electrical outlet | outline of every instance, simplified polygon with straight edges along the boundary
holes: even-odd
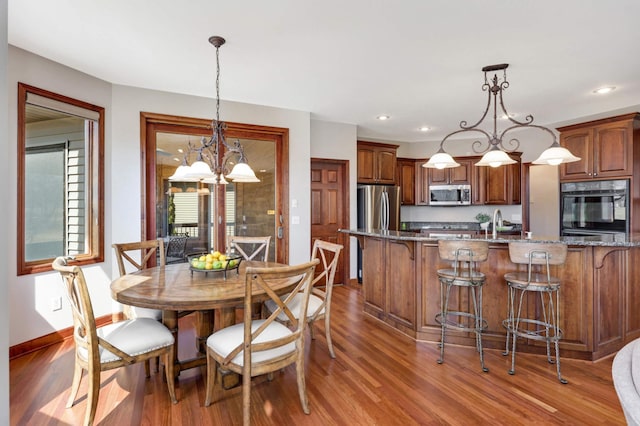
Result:
[[[55,297],[53,297],[50,301],[50,307],[51,311],[57,311],[62,309],[62,298],[59,296]]]

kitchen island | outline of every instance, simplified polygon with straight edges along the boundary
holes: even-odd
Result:
[[[524,239],[516,235],[500,235],[496,238],[477,236],[472,238],[489,241],[490,248],[488,260],[479,265],[479,270],[487,274],[483,292],[484,318],[489,324],[482,337],[485,348],[505,348],[505,331],[502,324],[507,308],[507,287],[503,277],[505,273],[521,269],[523,265],[511,264],[507,247],[510,241],[545,242],[565,242],[569,248],[565,265],[552,268],[552,274],[563,280],[560,292],[560,327],[564,333],[560,343],[561,357],[595,360],[614,353],[630,341],[640,337],[640,236],[635,234],[618,241],[607,241],[597,237],[565,237]],[[436,271],[448,265],[439,259],[436,239],[411,232],[368,230],[340,230],[356,238],[362,249],[364,312],[417,340],[440,342],[440,327],[435,320],[436,313],[440,313],[440,287]],[[474,333],[447,331],[447,343],[475,346]],[[518,351],[543,354],[546,350],[543,342],[523,342],[518,344]],[[450,304],[458,304],[459,311],[469,310],[468,300],[453,293]],[[536,299],[528,299],[527,310],[536,311]]]

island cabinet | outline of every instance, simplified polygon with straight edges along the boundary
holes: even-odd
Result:
[[[363,288],[364,310],[369,314],[412,337],[415,338],[416,320],[416,310],[415,261],[414,256],[416,243],[412,241],[395,241],[386,239],[370,238],[358,238],[362,248],[363,264]]]
[[[401,205],[414,205],[416,197],[416,189],[415,185],[416,179],[416,159],[398,158],[397,163],[397,176],[396,183],[400,186],[401,196]]]
[[[392,185],[396,184],[396,152],[399,145],[382,144],[363,141],[358,141],[357,146],[357,179],[358,183],[367,184],[387,184]]]
[[[635,113],[558,128],[560,135],[560,144],[582,160],[580,161],[562,164],[560,168],[560,180],[567,181],[616,178],[632,176],[634,172],[634,158],[636,163],[640,157],[640,149],[633,145],[640,143],[640,114]]]
[[[561,279],[559,315],[563,336],[560,342],[561,356],[575,359],[596,360],[614,353],[632,340],[640,337],[640,310],[637,305],[640,295],[640,246],[627,246],[575,244],[569,246],[568,256],[564,265],[553,267],[551,273]],[[363,295],[365,312],[417,340],[440,342],[440,327],[434,320],[440,309],[440,286],[436,270],[451,266],[439,259],[436,240],[402,232],[401,239],[390,236],[367,236],[360,233],[356,236],[363,248]],[[488,348],[504,350],[506,335],[502,322],[507,316],[507,289],[503,274],[517,270],[525,270],[525,266],[511,263],[508,252],[508,239],[502,240],[491,240],[488,261],[479,264],[479,270],[485,273],[486,281],[483,287],[483,315],[488,325],[483,334],[483,344]],[[475,347],[474,333],[447,330],[447,342]],[[472,309],[467,295],[453,288],[449,305],[454,309],[465,311]],[[542,342],[519,340],[517,350],[537,354],[546,354],[546,347]],[[540,311],[539,295],[532,294],[525,302],[525,311],[529,315]]]

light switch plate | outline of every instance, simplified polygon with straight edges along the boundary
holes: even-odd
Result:
[[[300,224],[300,217],[298,216],[292,216],[291,219],[291,223],[294,225]]]

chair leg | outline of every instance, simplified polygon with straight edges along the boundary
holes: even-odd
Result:
[[[145,377],[148,378],[150,377],[150,360],[148,359],[144,361]]]
[[[441,332],[440,353],[440,357],[437,361],[438,364],[443,364],[444,360],[445,334],[446,324],[448,313],[448,307],[451,285],[441,282]],[[442,294],[445,293],[444,299]]]
[[[96,413],[100,387],[100,369],[95,366],[94,367],[90,361],[88,372],[88,380],[87,407],[85,416],[84,425],[92,425]]]
[[[67,403],[66,408],[71,408],[74,404],[75,399],[77,395],[81,381],[83,373],[83,368],[79,365],[77,360],[74,367],[74,374],[70,394]]]
[[[513,338],[512,347],[512,364],[511,368],[508,373],[511,375],[515,375],[515,363],[516,345],[517,337],[516,333],[519,329],[522,310],[523,301],[526,291],[520,289],[519,304],[516,317],[514,320],[513,327],[512,340]]]
[[[155,366],[156,364],[155,373],[157,373],[159,372],[160,364],[160,356],[158,356],[157,358],[156,356],[156,361]]]
[[[326,339],[329,352],[332,359],[335,359],[336,357],[333,346],[332,341],[331,333],[330,320],[330,312],[326,307],[325,310],[325,327]]]
[[[167,384],[170,397],[173,404],[177,404],[177,400],[175,392],[175,383],[174,368],[173,357],[174,347],[175,346],[171,345],[171,349],[165,356],[165,371]]]
[[[482,295],[482,286],[479,286],[476,294],[476,288],[471,285],[470,290],[472,297],[474,306],[475,324],[476,343],[479,354],[481,366],[483,372],[489,372],[489,369],[485,366],[482,342],[483,317],[482,302],[483,304]]]
[[[205,406],[210,406],[212,400],[214,388],[217,378],[217,364],[215,360],[207,353],[207,368],[206,389]]]
[[[296,362],[296,371],[298,388],[299,396],[303,411],[306,414],[310,414],[308,400],[306,392],[306,388],[304,366],[304,353],[302,350],[298,359]]]
[[[250,418],[250,407],[251,385],[251,378],[250,369],[245,366],[243,373],[243,387],[242,391],[243,399],[243,426],[250,426],[251,423]]]

